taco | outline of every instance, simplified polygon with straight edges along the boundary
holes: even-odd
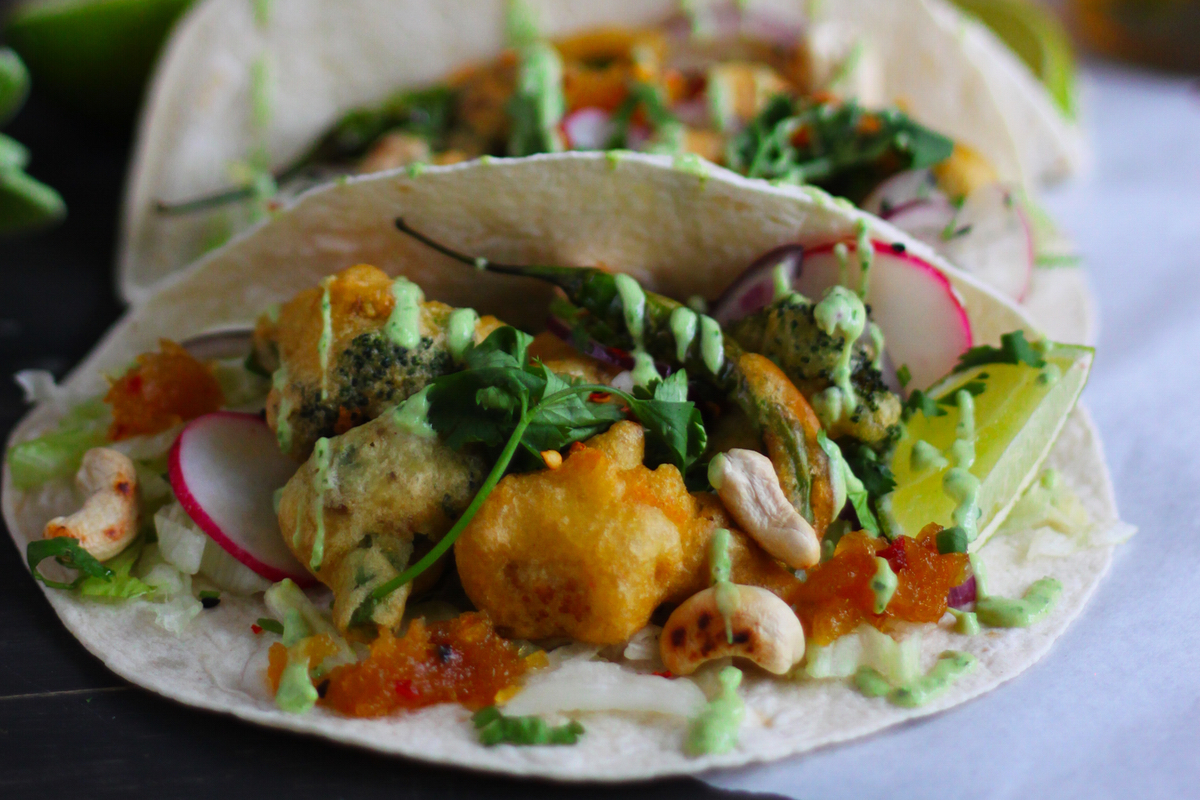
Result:
[[[1071,252],[1026,195],[1026,188],[1072,171],[1079,163],[1079,132],[1029,72],[990,32],[939,0],[859,0],[823,4],[810,16],[800,1],[697,5],[685,14],[672,1],[605,3],[389,3],[280,3],[265,17],[255,17],[247,2],[215,0],[197,7],[177,31],[163,59],[144,115],[126,202],[120,262],[122,293],[136,302],[155,280],[190,261],[305,187],[343,175],[474,159],[574,150],[629,149],[706,160],[766,181],[813,185],[849,199],[931,244],[948,259],[1018,301],[1072,309],[1070,322],[1045,321],[1057,339],[1090,342],[1090,314],[1079,272],[1034,271],[1035,264],[1070,260]]]
[[[813,188],[772,187],[720,169],[680,170],[666,156],[571,153],[351,179],[319,189],[168,281],[122,319],[62,386],[22,376],[41,401],[10,437],[2,504],[7,525],[64,624],[116,673],[161,695],[256,722],[428,761],[568,780],[630,780],[779,758],[954,706],[1009,680],[1042,656],[1089,599],[1123,536],[1098,439],[1077,399],[1091,365],[1091,349],[1046,341],[1018,308],[895,228]]]

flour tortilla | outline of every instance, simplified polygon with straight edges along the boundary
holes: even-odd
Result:
[[[295,206],[170,279],[117,324],[64,385],[77,398],[103,389],[102,372],[118,370],[161,337],[180,339],[214,328],[248,323],[268,304],[281,301],[351,263],[368,262],[421,283],[429,297],[493,312],[514,323],[538,325],[544,312],[545,293],[529,281],[480,274],[420,246],[393,230],[394,217],[403,216],[420,230],[471,253],[518,263],[604,264],[630,272],[651,288],[677,296],[718,294],[754,257],[778,245],[852,236],[858,219],[866,220],[873,236],[901,243],[945,272],[965,302],[978,341],[996,343],[1001,333],[1031,324],[1020,311],[900,232],[819,192],[772,187],[714,168],[706,178],[674,169],[665,157],[570,154],[432,169],[417,177],[396,173],[353,180],[307,193]],[[139,685],[189,705],[227,713],[267,726],[305,732],[364,748],[473,769],[567,780],[616,781],[685,774],[784,757],[871,732],[966,701],[1014,677],[1043,655],[1085,604],[1109,565],[1112,547],[1084,549],[1062,558],[1030,561],[1023,557],[1033,531],[996,536],[981,550],[994,592],[1015,595],[1048,573],[1064,583],[1062,598],[1047,619],[1028,629],[992,630],[975,637],[959,637],[944,626],[925,634],[923,668],[944,648],[968,649],[980,659],[976,669],[927,706],[909,710],[857,694],[846,681],[785,682],[748,671],[742,690],[749,710],[737,748],[726,754],[691,759],[682,750],[687,721],[678,717],[608,713],[582,715],[587,732],[575,747],[482,747],[460,706],[444,705],[378,720],[349,720],[318,708],[300,717],[276,710],[262,680],[266,638],[250,635],[250,624],[268,613],[260,598],[226,597],[176,637],[155,626],[145,604],[107,604],[48,589],[46,596],[69,630],[116,673]],[[1098,523],[1116,523],[1117,515],[1100,445],[1087,415],[1081,407],[1073,413],[1049,458]],[[69,510],[66,483],[28,492],[15,491],[5,468],[2,510],[15,544],[22,552],[51,515]],[[15,428],[11,441],[21,441],[51,426],[63,410],[48,404],[37,408]]]
[[[398,89],[438,82],[463,64],[494,58],[504,47],[505,0],[294,0],[273,4],[266,25],[256,22],[251,0],[208,0],[195,6],[177,26],[156,71],[142,117],[124,205],[119,254],[119,289],[134,304],[148,298],[152,284],[201,255],[231,222],[226,216],[201,213],[169,218],[154,212],[156,201],[178,202],[229,187],[231,166],[261,149],[270,155],[274,169],[290,163],[347,110],[379,101]],[[1025,183],[1059,174],[1077,164],[1078,134],[1058,113],[1045,90],[999,40],[941,0],[824,0],[820,12],[855,24],[882,54],[886,81],[882,102],[903,104],[919,121],[966,141],[996,165],[1004,179]],[[680,9],[678,0],[526,0],[549,37],[607,25],[652,26]],[[750,11],[798,30],[810,0],[750,0]],[[265,125],[255,122],[252,78],[256,67],[268,76],[270,115]],[[245,224],[246,209],[234,209],[233,227]]]

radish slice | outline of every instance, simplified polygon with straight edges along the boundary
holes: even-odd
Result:
[[[954,264],[975,275],[1009,297],[1020,301],[1028,291],[1036,256],[1032,229],[1014,193],[1002,184],[994,183],[980,188],[967,197],[953,222],[954,235],[939,242],[930,242]],[[909,229],[894,220],[901,228]]]
[[[950,372],[961,354],[972,346],[973,338],[966,310],[946,276],[934,266],[908,252],[904,247],[873,241],[874,257],[866,300],[871,307],[871,317],[884,332],[887,353],[895,364],[907,366],[912,377],[910,387],[923,390]],[[803,267],[794,284],[795,289],[810,298],[820,299],[828,288],[839,282],[840,265],[832,243],[806,249]],[[855,241],[847,241],[849,288],[858,286],[860,274]]]
[[[303,586],[315,584],[314,579],[293,555],[283,540],[273,506],[273,493],[285,484],[297,470],[297,465],[280,453],[274,433],[258,415],[223,411],[204,415],[194,420],[183,429],[169,454],[169,478],[176,496],[189,517],[225,551],[259,575],[272,581],[288,578]]]
[[[903,171],[892,176],[877,186],[863,202],[860,208],[884,219],[889,219],[905,207],[919,201],[941,201],[949,205],[949,198],[938,188],[936,178],[929,169]]]
[[[570,149],[577,150],[591,150],[604,149],[613,135],[613,126],[609,112],[597,107],[585,107],[570,114],[562,121],[562,129]]]
[[[712,306],[712,317],[723,325],[753,313],[770,304],[774,300],[776,268],[782,266],[790,282],[795,282],[801,270],[804,258],[804,248],[799,245],[785,245],[773,249],[757,259],[746,269]]]

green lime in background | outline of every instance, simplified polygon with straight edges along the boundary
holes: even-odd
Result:
[[[38,90],[73,108],[111,123],[127,122],[137,110],[143,88],[170,27],[193,0],[28,0],[18,4],[6,23],[4,33],[8,42],[27,64]]]
[[[953,0],[957,6],[977,18],[988,27],[1012,49],[1043,83],[1063,112],[1073,119],[1076,113],[1075,86],[1075,63],[1071,42],[1063,26],[1050,10],[1030,0]]]

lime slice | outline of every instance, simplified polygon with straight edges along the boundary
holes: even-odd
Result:
[[[61,197],[55,190],[31,177],[19,169],[0,170],[0,236],[31,231],[52,225],[65,217],[66,207]]]
[[[28,66],[39,91],[45,90],[72,107],[110,119],[118,119],[136,111],[144,85],[167,31],[192,0],[29,0],[17,7],[6,24],[5,34],[8,42],[20,55]]]
[[[950,398],[968,383],[983,383],[983,392],[974,397],[976,424],[976,459],[969,471],[981,481],[978,502],[981,513],[978,536],[970,546],[973,551],[983,544],[1002,522],[1035,475],[1048,454],[1087,381],[1094,353],[1093,348],[1055,344],[1043,356],[1048,365],[1041,369],[1022,364],[988,364],[949,376],[926,393],[937,399]],[[949,466],[914,469],[910,459],[915,441],[923,440],[944,453],[951,448],[959,415],[956,405],[942,406],[947,414],[930,418],[917,411],[909,421],[893,458],[892,467],[897,484],[890,503],[894,520],[906,535],[914,536],[931,521],[950,528],[955,503],[943,489],[942,480]]]
[[[1014,51],[1042,82],[1061,109],[1068,117],[1075,118],[1075,68],[1073,52],[1069,37],[1059,21],[1049,9],[1028,0],[952,0],[956,5],[986,25]]]
[[[3,47],[0,51],[0,124],[4,124],[20,109],[27,95],[29,86],[29,76],[26,68],[19,57],[11,48]]]

